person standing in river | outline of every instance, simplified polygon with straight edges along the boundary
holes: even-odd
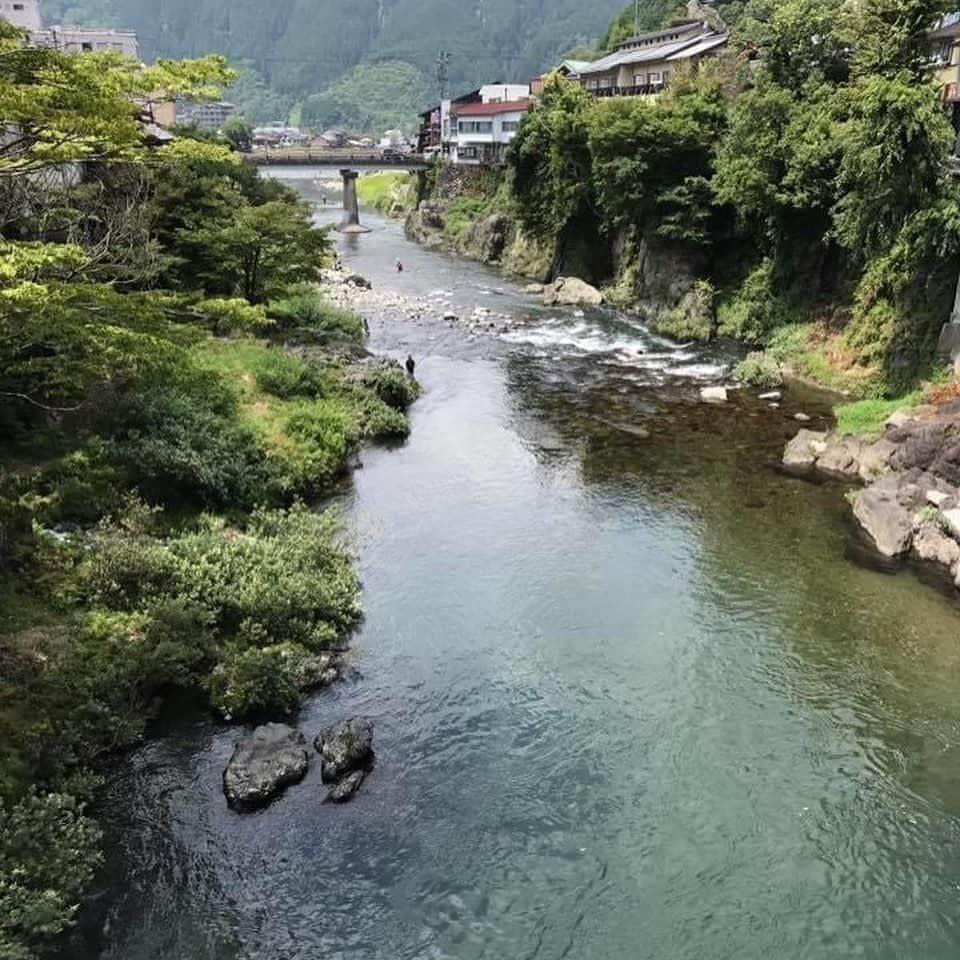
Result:
[[[412,378],[414,377],[416,363],[412,357],[409,353],[405,364],[408,375]]]

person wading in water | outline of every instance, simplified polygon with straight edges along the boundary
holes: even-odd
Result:
[[[412,378],[414,377],[415,367],[416,365],[412,355],[408,355],[407,359],[405,364],[408,375]]]
[[[397,272],[403,272],[403,266],[402,262],[398,259],[395,264],[395,265]]]

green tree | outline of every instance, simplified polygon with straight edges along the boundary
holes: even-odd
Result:
[[[229,217],[214,224],[202,226],[182,239],[206,248],[209,260],[216,264],[214,273],[201,277],[207,289],[242,296],[255,305],[281,293],[291,283],[313,280],[328,257],[329,242],[324,232],[312,228],[310,209],[302,204],[275,200],[256,206],[241,206],[234,209]]]
[[[223,136],[238,150],[245,153],[253,148],[253,125],[244,118],[235,116],[228,119],[224,125],[222,131]]]

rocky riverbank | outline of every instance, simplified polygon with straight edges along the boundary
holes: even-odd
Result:
[[[802,476],[822,475],[861,484],[864,488],[850,495],[854,518],[873,549],[889,562],[911,558],[934,565],[960,589],[960,400],[941,405],[922,407],[910,414],[900,410],[887,420],[882,436],[872,442],[828,432],[801,430],[783,452],[783,467]]]

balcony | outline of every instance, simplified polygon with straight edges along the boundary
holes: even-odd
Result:
[[[591,88],[586,88],[587,93],[598,98],[607,97],[642,97],[655,96],[663,92],[665,88],[663,83],[628,86],[615,86]]]

